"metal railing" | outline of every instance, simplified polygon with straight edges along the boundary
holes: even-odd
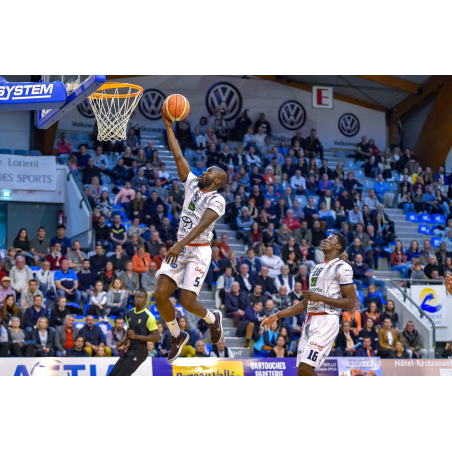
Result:
[[[442,285],[443,281],[428,280],[422,279],[410,279],[412,280],[398,278],[394,278],[389,281],[396,289],[400,291],[404,298],[403,301],[409,300],[411,304],[417,308],[420,314],[421,318],[424,317],[431,323],[432,329],[432,336],[433,348],[436,352],[436,327],[434,322],[428,314],[426,314],[424,310],[404,291],[394,281],[405,282],[410,281],[411,285],[413,281],[423,283],[424,285],[428,285],[432,282],[437,283]]]
[[[79,202],[79,207],[81,210],[84,202],[91,216],[92,214],[92,209],[90,204],[84,193],[83,187],[84,187],[83,183],[80,180],[74,173],[68,161],[66,161],[66,165],[69,171],[67,177],[68,183],[72,176],[72,178],[79,190],[81,197],[80,204]],[[95,238],[94,240],[95,235],[94,228],[92,227],[88,229],[69,238],[72,242],[85,234],[89,232],[93,232],[93,238],[90,243],[88,247],[89,249],[94,250],[95,248]]]

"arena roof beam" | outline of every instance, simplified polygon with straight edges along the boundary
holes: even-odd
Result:
[[[281,76],[269,75],[256,75],[256,77],[282,84],[295,88],[310,92],[312,92],[312,86],[310,85],[292,80],[290,80],[290,76],[284,79],[281,79]],[[339,94],[334,91],[334,99],[363,107],[374,110],[382,112],[386,112],[386,109],[380,106],[367,102],[363,101]]]
[[[395,121],[405,116],[421,106],[439,91],[442,85],[449,80],[452,76],[448,75],[434,75],[423,85],[419,94],[411,94],[403,100],[391,110],[390,115],[391,120]]]
[[[422,85],[390,75],[354,75],[356,77],[377,83],[390,87],[398,89],[412,94],[417,94],[422,87]]]
[[[426,119],[414,150],[415,154],[419,159],[421,165],[425,170],[425,166],[430,166],[436,172],[441,165],[442,167],[452,145],[452,76],[448,81],[444,84],[438,94]]]

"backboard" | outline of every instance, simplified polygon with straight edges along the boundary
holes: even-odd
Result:
[[[90,96],[94,92],[98,90],[106,81],[106,75],[43,75],[41,81],[48,83],[59,81],[63,83],[67,91],[67,99],[64,105],[60,108],[44,109],[38,110],[37,127],[41,129],[47,129],[59,120],[63,116]]]

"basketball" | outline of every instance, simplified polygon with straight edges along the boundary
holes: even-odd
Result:
[[[190,109],[190,105],[187,99],[183,95],[177,94],[172,94],[166,98],[163,105],[164,111],[168,118],[174,121],[180,121],[186,118],[189,113]]]

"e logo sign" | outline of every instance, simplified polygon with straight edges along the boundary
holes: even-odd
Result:
[[[313,86],[312,89],[312,107],[320,109],[333,109],[334,100],[333,97],[333,87]]]

